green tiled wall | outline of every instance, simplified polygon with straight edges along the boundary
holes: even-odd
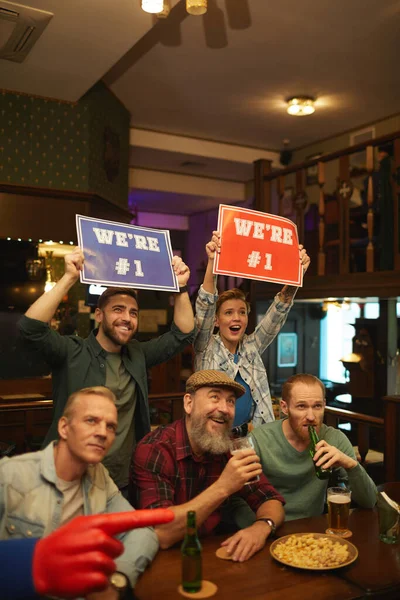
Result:
[[[8,92],[0,92],[0,182],[53,189],[95,193],[124,207],[127,207],[128,189],[129,114],[126,110],[101,82],[91,90],[76,104],[72,104]],[[103,127],[108,127],[119,141],[119,152],[120,160],[118,176],[112,182],[108,181],[104,165]]]
[[[92,191],[104,197],[116,200],[113,196],[115,189],[119,189],[119,196],[125,198],[124,207],[127,207],[128,193],[128,169],[130,116],[127,110],[123,107],[115,96],[108,91],[102,83],[97,83],[82,100],[89,109],[90,120],[89,127],[89,186]],[[117,158],[118,165],[118,172],[112,181],[108,180],[105,164],[105,135],[106,129],[111,136],[114,145],[108,149],[108,153]]]

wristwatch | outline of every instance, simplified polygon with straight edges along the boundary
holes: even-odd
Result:
[[[256,523],[258,521],[263,521],[267,523],[270,527],[271,528],[271,532],[270,537],[271,537],[275,536],[276,530],[276,526],[274,521],[270,518],[267,518],[261,517],[256,519]]]
[[[179,293],[182,294],[180,293],[188,292],[188,287],[186,284],[185,286],[179,287]]]
[[[110,583],[115,590],[117,591],[119,600],[123,600],[128,597],[128,592],[131,588],[130,582],[128,578],[123,572],[115,571],[110,577]]]

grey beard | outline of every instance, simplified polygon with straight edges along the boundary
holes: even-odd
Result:
[[[226,454],[230,449],[230,433],[228,429],[219,436],[210,435],[205,429],[205,424],[204,423],[191,423],[191,427],[190,434],[193,441],[202,451],[217,455]]]

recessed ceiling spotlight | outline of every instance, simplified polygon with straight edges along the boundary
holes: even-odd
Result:
[[[315,111],[314,102],[316,101],[310,97],[298,96],[287,99],[287,103],[288,105],[287,110],[288,114],[296,116],[305,116],[313,114]]]

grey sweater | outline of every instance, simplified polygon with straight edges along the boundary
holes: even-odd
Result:
[[[282,428],[283,419],[260,426],[252,431],[252,435],[256,452],[260,458],[264,473],[272,484],[284,497],[286,501],[285,509],[286,515],[286,520],[290,520],[319,515],[323,512],[328,480],[320,480],[316,477],[313,462],[308,449],[300,452],[289,443],[284,434]],[[362,508],[372,508],[376,502],[377,491],[374,483],[362,466],[359,464],[350,470],[340,469],[340,478],[346,480],[346,485],[352,492],[352,499]],[[319,437],[354,459],[356,458],[353,448],[349,440],[341,431],[323,424]]]

